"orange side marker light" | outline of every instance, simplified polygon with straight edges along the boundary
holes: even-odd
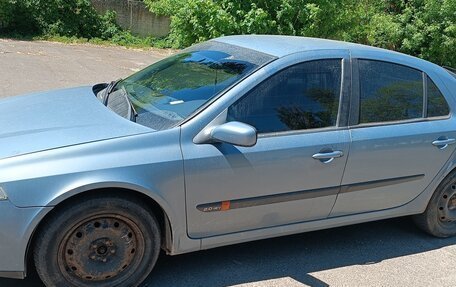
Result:
[[[226,211],[230,209],[230,201],[223,201],[221,207],[221,209],[222,211]]]

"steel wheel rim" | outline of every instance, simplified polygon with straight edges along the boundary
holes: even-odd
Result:
[[[120,284],[127,279],[133,274],[143,258],[145,241],[144,236],[139,227],[130,219],[122,215],[114,214],[101,214],[91,216],[74,225],[65,235],[59,247],[58,258],[58,264],[63,276],[73,284],[77,286],[84,286],[91,285],[95,286],[108,284],[112,286]]]
[[[456,221],[456,183],[453,183],[450,188],[442,194],[439,200],[438,205],[438,211],[439,221],[444,225],[450,225],[448,224],[454,225]]]

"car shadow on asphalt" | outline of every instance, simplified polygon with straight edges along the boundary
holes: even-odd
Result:
[[[422,232],[415,227],[409,218],[400,218],[331,229],[246,243],[176,256],[161,256],[155,268],[143,285],[144,287],[193,286],[202,286],[221,287],[288,277],[298,282],[309,286],[318,287],[329,286],[324,282],[311,276],[310,273],[342,267],[356,265],[373,264],[388,259],[420,253],[456,244],[456,238],[441,239],[432,237]],[[0,279],[0,287],[42,287],[35,273],[23,281],[16,280]]]

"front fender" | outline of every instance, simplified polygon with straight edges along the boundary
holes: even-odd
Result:
[[[120,138],[34,153],[0,161],[0,186],[8,195],[9,199],[15,206],[23,208],[30,207],[52,207],[76,195],[85,193],[95,189],[120,188],[143,194],[155,201],[165,212],[172,226],[173,244],[172,253],[180,253],[200,249],[200,242],[189,240],[186,235],[185,194],[184,184],[183,163],[180,147],[180,128],[175,128],[170,130]],[[36,226],[31,225],[27,227],[35,230]]]

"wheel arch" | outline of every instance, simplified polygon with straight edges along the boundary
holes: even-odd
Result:
[[[454,151],[445,165],[438,173],[424,191],[404,206],[411,210],[411,214],[419,214],[423,213],[426,209],[432,197],[435,192],[439,187],[449,177],[454,173],[456,173],[456,151]]]
[[[116,185],[101,187],[95,187],[90,185],[85,187],[81,187],[75,190],[63,194],[50,202],[49,206],[53,206],[53,209],[45,213],[40,219],[38,223],[34,227],[27,244],[24,261],[25,267],[24,277],[26,276],[28,268],[33,266],[32,258],[33,250],[37,235],[46,223],[49,218],[67,204],[71,204],[72,201],[76,201],[81,199],[89,193],[92,195],[97,194],[119,194],[138,199],[146,203],[150,208],[152,213],[155,215],[160,226],[162,241],[162,249],[169,253],[173,250],[173,225],[166,207],[164,207],[163,200],[157,199],[157,197],[150,196],[150,192],[145,193],[143,188],[135,188],[131,186],[125,187],[120,187],[125,184],[114,184]]]
[[[445,172],[439,178],[431,192],[429,193],[427,197],[425,209],[428,205],[432,197],[436,191],[437,190],[438,190],[441,185],[445,183],[446,179],[450,177],[455,173],[456,173],[456,154],[455,157],[452,161],[452,164],[448,166],[448,168],[444,170]]]

